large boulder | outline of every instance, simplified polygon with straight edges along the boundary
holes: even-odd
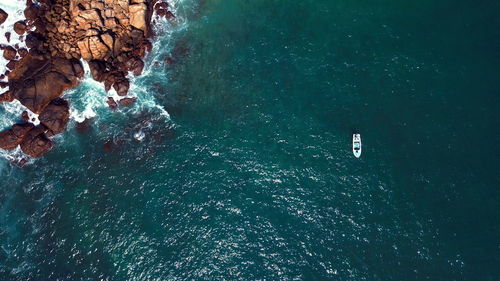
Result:
[[[26,135],[20,144],[21,150],[26,154],[30,156],[35,158],[40,157],[49,151],[53,146],[52,141],[47,137],[45,133],[48,130],[43,125],[39,125],[30,130]]]
[[[10,129],[0,132],[0,148],[8,150],[13,149],[19,145],[30,130],[34,128],[34,125],[30,123],[27,123],[23,124],[16,124]]]
[[[97,60],[93,60],[89,62],[89,66],[91,73],[91,74],[95,81],[102,82],[106,79],[107,74],[106,71],[106,65],[103,61]]]
[[[0,95],[0,103],[7,102],[12,102],[14,100],[14,96],[13,96],[11,91],[7,91],[1,94]]]
[[[120,105],[125,107],[129,107],[133,105],[136,101],[136,98],[134,97],[127,97],[120,99],[119,102]]]
[[[8,16],[8,15],[4,10],[0,8],[0,25],[4,23],[6,20]]]
[[[65,99],[58,98],[51,101],[49,105],[45,107],[45,108],[39,116],[40,122],[44,125],[50,130],[52,134],[58,134],[64,131],[69,121],[70,114],[69,111],[69,104]]]
[[[54,99],[59,97],[65,89],[71,88],[77,85],[79,77],[83,76],[83,69],[81,65],[78,61],[59,58],[49,60],[42,58],[38,58],[28,55],[17,63],[16,69],[9,74],[9,89],[20,102],[34,113],[40,114],[45,107]]]

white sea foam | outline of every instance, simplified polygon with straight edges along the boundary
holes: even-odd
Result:
[[[8,17],[6,21],[0,26],[0,44],[9,45],[13,46],[18,45],[20,48],[25,46],[24,39],[21,43],[21,36],[14,32],[13,27],[14,23],[20,20],[24,20],[24,10],[26,6],[26,0],[8,0],[6,1],[0,1],[0,8],[8,13]],[[6,64],[9,62],[2,57],[4,56],[0,56],[0,74],[5,73],[6,69]],[[8,42],[4,34],[7,32],[11,32],[10,42]]]

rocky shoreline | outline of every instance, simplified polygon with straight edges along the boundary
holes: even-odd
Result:
[[[0,88],[7,88],[0,96],[0,103],[17,100],[34,114],[38,115],[38,119],[29,116],[28,111],[24,112],[19,123],[0,133],[0,148],[10,150],[19,146],[24,154],[33,157],[41,157],[54,146],[51,137],[64,131],[69,121],[69,103],[60,97],[65,90],[76,87],[84,75],[82,60],[87,61],[93,79],[104,84],[107,93],[112,87],[121,98],[117,101],[111,97],[105,97],[110,108],[115,109],[121,106],[131,106],[136,99],[128,96],[130,82],[126,77],[131,73],[136,76],[141,75],[144,67],[143,57],[152,49],[151,36],[152,38],[151,22],[154,12],[158,16],[173,19],[174,15],[168,10],[169,4],[163,0],[39,0],[35,2],[26,0],[25,19],[14,24],[14,31],[24,42],[27,48],[0,44],[4,59],[9,61],[6,73],[0,75],[0,81],[7,78],[9,82],[0,82]],[[0,9],[0,26],[7,19],[8,14]],[[11,35],[10,31],[5,34],[8,42]]]

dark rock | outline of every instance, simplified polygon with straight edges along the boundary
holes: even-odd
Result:
[[[38,9],[31,1],[27,1],[27,6],[25,10],[24,9],[24,14],[27,21],[35,21],[37,17],[38,13]]]
[[[7,60],[12,60],[16,58],[17,53],[16,49],[11,46],[8,46],[4,48],[3,53],[3,57]]]
[[[5,36],[7,40],[7,42],[10,42],[11,34],[10,32],[6,32],[5,35]]]
[[[23,111],[21,117],[22,121],[27,122],[31,121],[30,120],[29,115],[27,111]]]
[[[121,106],[128,107],[132,106],[136,101],[136,98],[132,98],[126,97],[127,98],[123,98],[119,100],[119,103]]]
[[[16,147],[21,143],[23,139],[32,128],[34,128],[34,125],[30,123],[26,123],[24,124],[16,124],[10,129],[0,132],[0,148],[10,150],[10,149],[14,149]]]
[[[169,57],[165,59],[165,63],[169,64],[167,65],[172,65],[174,62],[172,58]]]
[[[60,98],[58,98],[51,101],[45,108],[39,116],[40,122],[44,125],[54,134],[58,134],[64,131],[69,121],[69,115],[70,117],[69,109],[69,105],[67,101]]]
[[[49,151],[53,146],[52,140],[48,139],[45,133],[47,129],[43,125],[39,125],[30,130],[24,138],[20,144],[21,150],[26,154],[30,156],[35,158],[40,157]]]
[[[169,7],[168,3],[164,2],[159,2],[161,3],[157,3],[154,7],[154,8],[157,12],[159,9],[167,9]]]
[[[8,15],[4,10],[0,8],[0,25],[4,23],[8,17]]]
[[[25,22],[23,21],[19,21],[15,23],[13,27],[15,32],[19,35],[23,35],[26,31],[27,30],[27,26]]]
[[[119,96],[126,96],[128,93],[130,82],[125,78],[115,82],[113,85],[113,87],[116,91]]]
[[[28,54],[28,50],[24,48],[22,48],[18,50],[18,54],[19,54],[21,58],[27,56]]]
[[[128,60],[126,64],[128,69],[133,72],[133,74],[137,76],[141,75],[144,68],[144,63],[141,59],[134,57],[129,60]]]
[[[113,142],[112,140],[108,140],[103,146],[104,153],[105,152],[110,152],[113,147]]]
[[[13,96],[11,91],[6,91],[8,92],[5,92],[1,94],[0,95],[0,103],[7,102],[12,102],[14,100],[14,96]]]
[[[107,75],[106,70],[106,66],[104,62],[99,60],[94,60],[89,62],[89,66],[93,79],[99,82],[103,82],[106,78]]]
[[[113,110],[117,109],[118,105],[115,100],[111,97],[108,97],[107,102],[107,103],[110,109],[111,108]]]
[[[27,47],[31,49],[36,47],[43,41],[39,34],[34,32],[30,32],[27,36],[25,42]]]
[[[76,125],[76,129],[78,133],[83,134],[88,133],[88,132],[91,128],[93,119],[86,119],[82,122],[77,122]]]
[[[6,67],[11,70],[15,69],[17,62],[16,60],[12,60],[10,61],[8,62],[10,63],[7,63]]]
[[[4,82],[0,81],[0,88],[4,88],[8,87],[8,82]]]

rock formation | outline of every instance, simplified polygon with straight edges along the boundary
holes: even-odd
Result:
[[[111,98],[107,100],[112,109],[119,105],[129,106],[135,102],[135,98],[127,97],[130,85],[126,77],[130,71],[135,75],[140,75],[144,67],[143,57],[153,47],[149,39],[152,34],[150,26],[153,9],[160,15],[172,19],[173,15],[168,9],[168,3],[155,0],[38,0],[35,5],[31,0],[27,0],[27,6],[24,12],[26,20],[14,23],[14,32],[19,35],[24,35],[27,49],[16,46],[0,46],[3,51],[3,57],[10,62],[6,65],[11,71],[4,74],[8,79],[8,90],[0,95],[0,102],[9,102],[16,99],[33,113],[39,114],[40,125],[36,126],[30,123],[16,124],[12,128],[0,133],[0,148],[12,149],[19,145],[24,153],[33,157],[39,157],[51,149],[53,145],[48,137],[63,132],[69,120],[69,103],[60,97],[66,89],[76,87],[84,74],[82,59],[88,62],[92,76],[96,81],[103,82],[106,90],[115,89],[118,95],[123,96],[123,101],[116,102]],[[4,22],[8,15],[0,8],[0,25]]]
[[[4,23],[6,20],[8,16],[8,15],[5,11],[0,8],[0,25]]]

